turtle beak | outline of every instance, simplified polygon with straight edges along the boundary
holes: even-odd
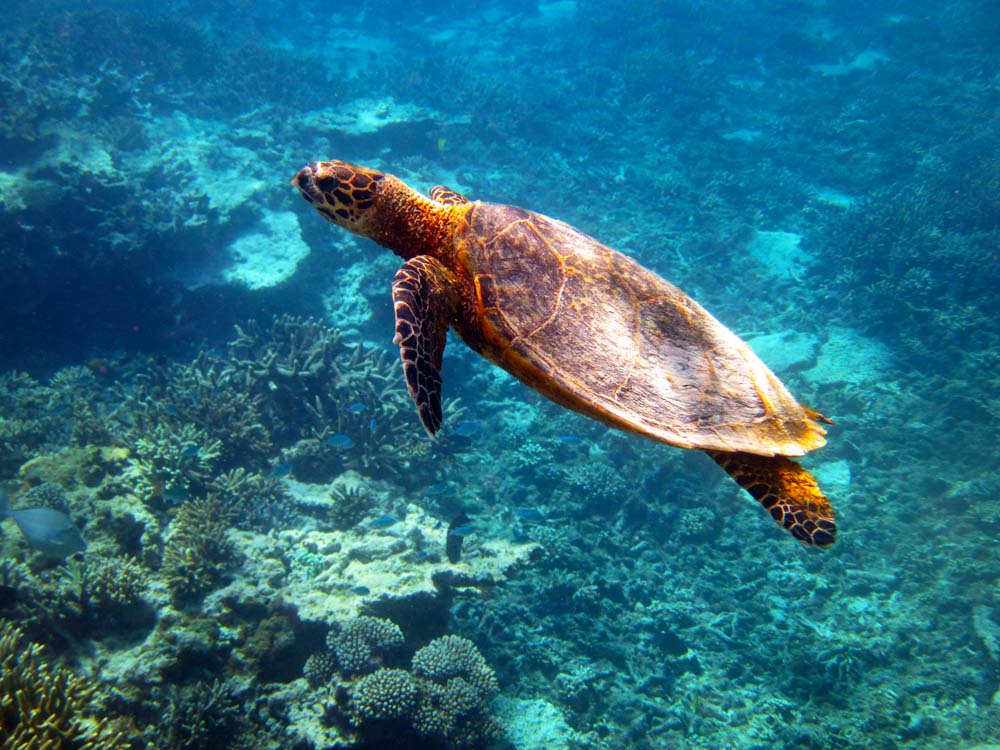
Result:
[[[306,200],[313,204],[322,203],[323,199],[322,195],[315,183],[315,173],[318,162],[310,162],[296,173],[292,179],[290,184],[298,188],[301,193]]]

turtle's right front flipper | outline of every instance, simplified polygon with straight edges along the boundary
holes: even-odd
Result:
[[[784,456],[762,456],[739,452],[729,453],[709,450],[705,452],[765,508],[776,522],[804,544],[823,547],[833,545],[836,535],[835,512],[813,476],[798,464]]]
[[[420,419],[426,431],[433,436],[442,425],[441,389],[441,367],[449,323],[454,318],[455,300],[455,282],[450,272],[431,256],[421,255],[408,260],[395,275],[392,287],[396,324],[394,342],[399,345],[404,374],[409,392],[417,407]]]

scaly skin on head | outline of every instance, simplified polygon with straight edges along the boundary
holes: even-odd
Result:
[[[355,233],[372,239],[407,260],[419,255],[429,255],[439,258],[452,244],[454,234],[467,207],[442,204],[424,197],[397,178],[374,170],[340,161],[309,162],[290,181],[324,218]]]

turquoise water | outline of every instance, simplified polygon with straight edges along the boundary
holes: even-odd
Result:
[[[493,2],[314,4],[79,2],[9,3],[0,47],[0,486],[14,511],[0,533],[0,745],[6,747],[309,750],[316,748],[890,748],[986,750],[1000,746],[1000,440],[1000,295],[999,16],[992,2],[894,4]],[[838,542],[825,550],[798,545],[704,455],[629,436],[554,405],[450,337],[442,366],[444,427],[432,441],[422,428],[399,366],[391,289],[399,258],[320,219],[287,182],[307,161],[342,159],[393,174],[425,193],[441,183],[473,199],[521,206],[569,223],[675,283],[749,344],[800,401],[831,417],[826,446],[802,458],[837,509]]]

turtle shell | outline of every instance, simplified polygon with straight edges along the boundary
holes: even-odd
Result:
[[[454,323],[457,330],[474,349],[556,402],[612,426],[680,447],[771,455],[797,456],[825,444],[819,414],[799,404],[747,345],[677,287],[630,259],[566,224],[520,208],[495,204],[473,203],[456,238],[456,261],[471,278],[475,296],[469,313]]]

